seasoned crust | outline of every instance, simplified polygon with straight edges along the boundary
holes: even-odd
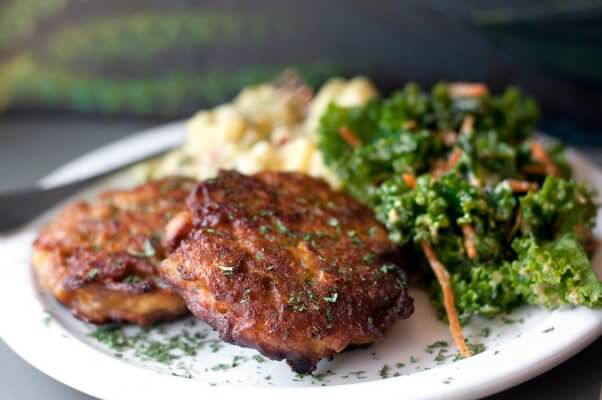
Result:
[[[156,266],[168,254],[160,242],[163,227],[173,216],[185,209],[186,197],[197,182],[186,178],[168,178],[151,182],[130,190],[105,192],[89,203],[82,201],[69,205],[58,214],[55,219],[42,230],[35,242],[32,262],[40,284],[71,310],[76,317],[94,323],[117,321],[131,322],[142,325],[149,325],[158,320],[173,318],[186,313],[185,303],[158,275]]]
[[[187,200],[191,217],[178,216],[187,223],[176,223],[190,232],[177,248],[160,266],[161,275],[184,297],[191,312],[214,327],[225,341],[255,348],[272,359],[286,359],[296,372],[311,372],[321,358],[331,358],[348,346],[371,343],[386,332],[398,319],[409,317],[413,310],[412,301],[406,290],[404,273],[399,269],[397,247],[389,241],[385,229],[378,223],[370,210],[343,193],[334,191],[323,181],[302,174],[266,172],[249,177],[232,171],[221,171],[218,177],[199,184]],[[172,237],[183,237],[182,232],[172,233]]]

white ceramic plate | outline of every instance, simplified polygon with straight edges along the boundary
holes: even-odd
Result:
[[[96,328],[74,318],[54,300],[39,292],[33,279],[30,264],[30,248],[37,231],[56,211],[52,211],[0,241],[3,273],[0,283],[0,334],[7,344],[31,364],[57,380],[89,394],[106,399],[133,399],[244,398],[280,399],[284,398],[325,399],[379,396],[411,399],[474,398],[491,394],[522,382],[559,364],[596,339],[602,333],[602,312],[582,308],[547,311],[525,306],[507,316],[491,320],[474,318],[464,331],[472,342],[483,344],[487,350],[467,360],[453,361],[454,352],[446,324],[437,320],[425,294],[415,289],[416,311],[411,319],[399,322],[382,341],[368,348],[345,352],[331,361],[322,361],[316,374],[303,377],[295,376],[285,363],[265,360],[254,351],[222,343],[209,327],[191,317],[178,322],[164,324],[148,333],[150,339],[163,343],[185,331],[198,336],[194,340],[199,348],[194,356],[172,351],[173,360],[167,364],[149,360],[143,347],[118,353],[89,335]],[[184,123],[176,123],[140,134],[99,149],[66,165],[44,180],[45,184],[57,183],[101,169],[108,164],[136,156],[152,147],[170,146],[183,140]],[[569,156],[579,178],[588,181],[602,192],[602,173],[575,152],[570,151]],[[88,196],[108,186],[125,186],[134,184],[126,174],[94,187],[82,196]],[[593,260],[599,274],[602,269],[602,250]],[[428,346],[438,341],[450,342],[450,348]],[[133,335],[140,331],[136,328],[127,328],[126,334]],[[602,227],[602,218],[598,217],[598,225]]]

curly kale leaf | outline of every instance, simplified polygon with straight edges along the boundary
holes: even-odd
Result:
[[[465,323],[474,315],[492,317],[501,313],[510,311],[517,306],[526,303],[552,308],[567,304],[584,306],[592,308],[602,308],[602,284],[592,270],[590,262],[582,247],[573,235],[567,234],[560,239],[540,245],[533,237],[515,239],[512,246],[517,251],[518,257],[514,262],[503,262],[499,265],[489,264],[479,264],[457,270],[451,274],[457,309],[461,322]],[[443,298],[437,281],[431,283],[430,293],[440,315],[444,317]]]
[[[512,263],[512,280],[514,284],[514,289],[523,296],[528,303],[535,304],[550,308],[565,304],[581,305],[593,308],[602,308],[602,284],[592,270],[590,262],[582,247],[574,235],[566,234],[557,240],[539,245],[533,237],[521,238],[514,241],[512,246],[518,254],[518,259]]]
[[[400,176],[396,176],[384,182],[378,187],[377,196],[378,202],[374,208],[375,213],[377,217],[386,227],[389,232],[389,236],[392,241],[400,245],[404,245],[413,240],[415,213],[415,205],[414,201],[415,191],[408,187]]]
[[[597,209],[593,199],[595,194],[591,189],[575,181],[549,176],[545,181],[540,190],[529,193],[520,199],[520,209],[522,217],[521,229],[524,235],[532,234],[538,239],[546,239],[550,240],[567,233],[573,232],[581,235],[589,233],[594,226]],[[581,240],[587,237],[580,237]]]
[[[457,263],[462,264],[466,259],[462,243],[462,234],[459,227],[463,224],[471,224],[477,233],[476,244],[480,261],[497,258],[504,254],[503,246],[510,229],[516,205],[516,200],[508,189],[502,185],[491,191],[483,191],[469,184],[467,180],[454,173],[449,173],[434,181],[429,174],[421,175],[416,181],[416,188],[410,189],[400,177],[394,177],[381,185],[376,192],[378,201],[375,205],[375,211],[378,219],[385,224],[390,233],[390,238],[397,243],[405,244],[411,241],[417,242],[424,239],[435,245],[438,255],[448,268],[453,269]]]
[[[479,315],[487,317],[493,317],[501,313],[510,311],[524,302],[522,295],[516,291],[511,271],[512,265],[508,263],[503,263],[499,266],[495,265],[479,264],[451,274],[451,278],[458,314],[461,322],[466,324],[473,315]],[[443,305],[443,299],[441,290],[437,282],[432,282],[430,289],[431,296],[440,316],[444,317],[445,313]]]
[[[321,119],[319,131],[319,146],[326,162],[336,171],[345,187],[361,200],[368,203],[374,193],[374,187],[400,171],[411,172],[417,175],[431,170],[435,163],[447,157],[451,144],[443,144],[443,132],[458,132],[464,119],[469,115],[475,118],[475,135],[460,135],[460,146],[466,156],[464,162],[476,177],[484,181],[490,181],[489,176],[496,178],[519,175],[519,169],[527,159],[525,149],[521,152],[515,147],[531,135],[538,113],[534,101],[513,88],[508,89],[503,95],[474,98],[450,98],[446,83],[435,84],[430,94],[422,91],[418,85],[410,83],[387,99],[382,100],[374,99],[360,107],[343,107],[331,104]],[[358,148],[353,146],[341,136],[341,128],[346,128],[362,143]]]
[[[364,107],[341,107],[335,104],[330,104],[323,116],[320,123],[320,137],[319,146],[327,163],[337,163],[353,149],[343,138],[340,133],[341,128],[345,127],[355,134],[361,142],[365,144],[371,143],[379,136],[378,123],[380,116],[381,108],[380,101],[375,99],[370,101]]]
[[[525,140],[531,136],[533,132],[533,128],[539,116],[539,110],[536,102],[532,98],[524,96],[516,87],[508,87],[502,95],[498,96],[486,96],[483,98],[480,113],[475,116],[477,123],[477,130],[492,130],[497,132],[501,141],[513,144],[517,144]]]
[[[432,127],[435,121],[435,116],[432,109],[431,100],[428,95],[421,90],[419,86],[413,83],[409,83],[401,90],[395,93],[389,98],[382,101],[382,105],[379,123],[379,130],[383,132],[392,133],[407,131],[408,127],[414,125],[419,129],[424,129]]]

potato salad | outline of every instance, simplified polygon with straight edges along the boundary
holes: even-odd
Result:
[[[141,165],[134,171],[141,180],[156,179],[171,175],[183,175],[201,179],[213,178],[220,169],[234,169],[246,174],[267,170],[301,172],[324,179],[336,188],[340,185],[336,176],[325,164],[318,148],[318,129],[321,117],[330,103],[345,107],[363,106],[369,99],[377,97],[378,93],[373,84],[362,76],[347,80],[336,78],[326,83],[310,101],[285,88],[272,84],[264,84],[244,89],[232,102],[220,105],[213,109],[200,111],[188,121],[186,143],[180,148],[159,159]]]

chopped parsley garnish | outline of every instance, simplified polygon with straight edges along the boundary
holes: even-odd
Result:
[[[336,302],[338,297],[338,293],[337,292],[333,292],[330,296],[326,297],[323,297],[323,299],[327,302],[331,303],[335,303]]]
[[[525,319],[521,318],[517,319],[513,319],[509,317],[503,316],[501,319],[504,324],[508,324],[523,323]]]
[[[87,274],[88,279],[93,280],[98,276],[99,272],[97,268],[93,268],[89,270]]]
[[[389,272],[394,271],[398,268],[397,267],[395,264],[384,264],[380,267],[380,271],[385,274]]]
[[[360,370],[356,371],[351,371],[350,370],[349,375],[355,376],[358,379],[362,379],[366,378],[366,371],[364,370]]]
[[[139,359],[152,361],[165,364],[170,364],[174,361],[184,356],[194,356],[198,350],[202,348],[206,345],[215,345],[220,340],[212,339],[206,339],[206,334],[199,332],[192,334],[189,331],[185,330],[178,334],[156,338],[150,336],[151,329],[135,330],[129,335],[124,327],[116,326],[102,326],[87,335],[107,346],[117,353],[121,357],[123,352],[129,351]]]
[[[266,359],[262,356],[258,354],[257,354],[253,356],[253,359],[258,363],[262,363],[266,362]]]
[[[232,368],[237,367],[243,363],[244,362],[248,361],[248,358],[244,356],[236,355],[238,356],[234,356],[232,363]]]
[[[314,373],[310,375],[310,376],[318,382],[323,382],[328,376],[332,376],[337,374],[334,371],[330,370],[326,370],[325,372],[319,373]]]
[[[363,256],[362,260],[367,263],[370,263],[376,259],[376,254],[372,253],[374,252],[369,252],[369,253],[364,256]]]
[[[209,368],[213,371],[223,371],[231,368],[233,367],[229,364],[223,363],[219,363]]]
[[[266,234],[272,231],[270,227],[266,225],[263,225],[259,227],[259,232],[262,234]]]
[[[389,377],[389,374],[390,368],[388,364],[384,364],[383,366],[378,372],[381,379],[385,379]]]
[[[481,329],[479,336],[482,337],[486,338],[490,336],[490,333],[491,331],[489,327],[485,327]]]
[[[449,355],[446,355],[447,349],[440,349],[434,359],[434,361],[438,362],[442,362],[446,360],[448,358],[453,356]]]
[[[276,229],[281,233],[285,234],[289,232],[289,231],[285,224],[278,218],[274,218],[274,224],[276,225]]]
[[[467,338],[466,342],[472,354],[475,355],[483,352],[486,350],[486,346],[484,344],[480,343],[471,343]],[[458,352],[454,355],[453,362],[463,359],[462,355]]]
[[[445,348],[449,347],[449,343],[447,341],[439,340],[438,340],[427,346],[427,349]]]

